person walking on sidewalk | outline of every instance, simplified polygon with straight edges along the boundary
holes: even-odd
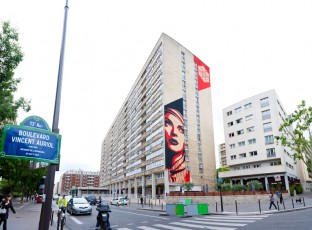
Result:
[[[11,195],[7,195],[4,201],[1,202],[1,210],[5,209],[5,212],[0,214],[0,225],[1,225],[3,221],[3,230],[7,230],[7,222],[9,215],[9,209],[11,209],[11,211],[15,214],[16,212],[14,208],[13,209],[13,205],[11,199]]]
[[[276,210],[277,208],[274,202],[274,196],[273,192],[270,192],[269,196],[270,204],[269,209],[271,209],[272,205],[275,207]]]

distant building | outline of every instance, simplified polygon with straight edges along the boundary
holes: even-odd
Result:
[[[101,180],[101,186],[109,188],[111,194],[126,194],[133,197],[145,196],[154,198],[158,195],[164,195],[172,191],[180,191],[182,185],[186,182],[191,182],[195,185],[193,190],[201,191],[214,190],[215,184],[215,172],[216,172],[210,84],[210,68],[183,46],[165,34],[162,34],[145,64],[103,141],[102,145],[101,166],[100,170]]]
[[[221,143],[223,144],[219,144],[218,148],[219,156],[219,161],[220,167],[227,167],[226,151],[225,143]]]
[[[83,187],[89,189],[98,188],[99,186],[99,171],[92,171],[74,170],[70,170],[66,172],[61,176],[61,193],[64,194],[69,194],[73,188]]]
[[[229,167],[230,171],[218,173],[220,177],[230,179],[231,184],[247,184],[248,181],[256,180],[260,181],[267,190],[272,189],[285,189],[289,191],[289,185],[301,183],[305,186],[307,179],[303,177],[304,171],[300,162],[296,164],[292,158],[293,153],[291,149],[275,143],[274,136],[279,136],[282,134],[278,130],[284,119],[288,116],[277,95],[274,89],[246,99],[228,107],[223,110],[224,129],[227,164]]]

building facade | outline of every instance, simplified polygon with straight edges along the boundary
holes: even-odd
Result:
[[[283,121],[288,116],[279,99],[274,89],[270,90],[239,102],[233,105],[223,109],[224,130],[227,161],[230,171],[218,173],[220,177],[230,179],[231,184],[247,184],[248,181],[257,180],[261,182],[266,190],[275,189],[289,190],[289,184],[294,184],[299,183],[300,176],[301,164],[296,164],[292,158],[293,152],[289,148],[276,143],[274,136],[280,136],[279,128]]]
[[[226,151],[226,147],[225,143],[221,143],[223,144],[219,144],[218,148],[219,158],[219,163],[220,167],[227,167]]]
[[[61,189],[60,189],[62,194],[69,194],[73,191],[71,190],[81,187],[88,189],[86,190],[90,189],[99,188],[99,173],[98,171],[92,172],[94,171],[73,170],[70,170],[66,172],[61,176]]]
[[[162,34],[140,73],[102,143],[100,175],[100,185],[108,188],[112,194],[126,194],[132,197],[145,196],[154,198],[159,195],[164,195],[172,191],[179,191],[185,182],[191,182],[195,185],[193,189],[198,191],[214,189],[215,177],[215,161],[211,98],[210,73],[209,67],[202,62],[183,46],[165,34]]]

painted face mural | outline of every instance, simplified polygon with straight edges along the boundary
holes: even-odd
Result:
[[[190,179],[189,173],[186,169],[185,156],[185,151],[184,128],[184,121],[182,113],[183,109],[183,104],[182,99],[178,99],[178,100],[166,105],[164,111],[164,115],[165,125],[164,130],[165,134],[166,148],[165,155],[166,153],[166,168],[169,169],[169,181],[172,182],[181,183],[188,182]]]

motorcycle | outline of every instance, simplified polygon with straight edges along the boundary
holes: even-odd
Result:
[[[110,230],[109,215],[109,214],[111,211],[109,205],[103,202],[102,202],[97,206],[96,210],[98,211],[97,220],[98,226],[100,230]]]

